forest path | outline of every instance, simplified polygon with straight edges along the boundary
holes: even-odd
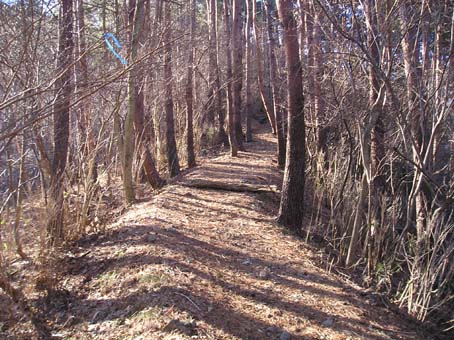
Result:
[[[272,159],[276,148],[271,135],[263,133],[255,136],[255,142],[247,144],[247,152],[233,159],[226,155],[218,157],[188,172],[148,201],[137,204],[127,212],[103,234],[93,236],[80,242],[65,261],[64,286],[68,293],[53,300],[53,308],[49,311],[54,317],[55,330],[66,339],[312,339],[423,339],[406,319],[379,306],[375,299],[316,265],[318,253],[273,223],[279,196],[272,192],[252,193],[190,188],[185,185],[198,180],[251,185],[262,188],[279,184],[281,175]]]

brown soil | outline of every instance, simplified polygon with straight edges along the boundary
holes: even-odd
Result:
[[[62,280],[60,293],[48,301],[47,313],[52,322],[54,335],[66,339],[312,339],[352,340],[357,339],[427,339],[415,324],[411,323],[405,316],[391,312],[382,305],[379,298],[331,273],[326,272],[316,259],[321,256],[316,251],[274,223],[279,196],[272,188],[279,185],[281,176],[273,159],[276,146],[268,134],[259,134],[253,143],[246,144],[248,151],[235,158],[220,156],[184,174],[149,200],[136,204],[101,234],[92,236],[80,241],[63,260],[60,266]],[[270,192],[253,193],[191,188],[180,184],[196,180],[270,187]]]

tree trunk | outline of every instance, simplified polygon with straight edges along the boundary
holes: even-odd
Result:
[[[187,162],[188,168],[194,167],[196,163],[194,151],[194,144],[193,121],[193,75],[194,53],[194,38],[196,22],[196,7],[195,0],[191,0],[189,7],[190,23],[190,37],[188,65],[187,74],[186,97],[187,112],[186,119],[186,150]]]
[[[47,226],[47,230],[49,238],[51,244],[58,244],[64,239],[64,206],[63,183],[68,153],[69,142],[69,115],[71,95],[71,67],[73,48],[73,14],[72,12],[73,0],[62,0],[60,20],[59,45],[57,61],[57,65],[58,69],[57,73],[62,75],[55,81],[56,99],[53,107],[54,125],[54,144],[51,181],[50,190],[50,204],[49,209],[51,216]]]
[[[280,223],[294,230],[295,232],[300,233],[303,220],[304,210],[305,159],[305,131],[304,108],[304,99],[302,85],[302,73],[301,64],[299,56],[299,47],[297,31],[297,23],[293,15],[293,8],[295,4],[293,0],[279,0],[278,5],[279,15],[283,28],[283,37],[286,59],[287,70],[288,94],[288,133],[287,138],[286,161],[279,213],[277,220]]]
[[[263,58],[262,49],[261,49],[258,30],[257,15],[256,1],[252,1],[253,3],[253,22],[254,34],[256,50],[257,74],[257,78],[259,90],[263,105],[269,121],[273,134],[276,134],[276,120],[273,106],[265,89],[264,81]]]
[[[241,32],[242,32],[242,0],[233,0],[233,29],[232,36],[233,42],[232,46],[233,50],[233,68],[232,91],[233,122],[235,131],[235,135],[239,151],[245,151],[243,143],[243,135],[241,123],[241,95],[242,83],[243,65],[242,61],[243,41]]]
[[[238,153],[238,148],[235,131],[234,118],[232,99],[232,52],[231,54],[232,46],[232,42],[231,33],[230,29],[231,25],[229,0],[224,0],[224,17],[225,25],[226,43],[227,65],[226,64],[227,83],[226,87],[227,91],[227,101],[228,123],[228,132],[230,148],[231,156],[236,157]]]
[[[129,62],[133,65],[128,74],[128,111],[125,120],[123,147],[123,184],[125,196],[125,200],[128,205],[135,202],[135,192],[132,171],[133,159],[135,146],[134,129],[134,123],[136,119],[139,96],[138,90],[139,86],[138,82],[139,72],[136,65],[134,65],[137,58],[139,46],[139,37],[143,24],[143,0],[130,0],[129,5],[129,13],[128,20],[131,28],[130,41],[130,49]]]
[[[305,6],[304,1],[306,0],[298,0],[298,4],[301,23],[299,32],[300,52],[300,57],[303,67],[307,67],[306,49],[305,51],[306,45],[305,46],[306,34],[306,23]]]
[[[165,2],[164,7],[165,15],[165,19],[164,21],[165,27],[163,43],[165,47],[164,65],[165,96],[166,133],[167,155],[168,167],[170,176],[173,177],[179,174],[180,168],[178,155],[175,136],[174,118],[173,99],[173,93],[172,86],[173,82],[172,75],[172,55],[171,32],[171,5],[169,2]]]
[[[215,0],[207,0],[207,7],[209,7],[208,18],[210,32],[209,30],[209,83],[212,84],[209,95],[212,101],[208,105],[212,105],[212,109],[218,114],[218,133],[216,139],[218,143],[222,143],[225,147],[229,147],[229,140],[225,128],[225,112],[222,106],[222,99],[220,81],[220,74],[218,57],[219,53],[219,49],[217,17],[218,10],[217,1]]]
[[[271,0],[267,0],[265,8],[266,8],[267,31],[268,37],[268,44],[270,63],[270,80],[273,104],[273,110],[275,114],[275,123],[276,125],[275,130],[277,133],[277,139],[278,167],[284,170],[285,164],[286,150],[285,141],[283,112],[281,106],[282,105],[280,97],[277,72],[278,72],[275,51],[275,43],[271,12],[272,10],[272,4]]]
[[[419,63],[418,58],[419,55],[417,47],[417,26],[411,23],[410,9],[404,3],[399,7],[402,32],[406,32],[402,40],[402,47],[406,78],[407,101],[410,123],[411,134],[413,139],[412,144],[413,159],[417,165],[424,151],[423,138],[423,129],[425,122],[422,110],[423,105],[419,102],[421,99],[419,88],[419,79],[417,67]],[[418,239],[422,238],[424,233],[427,212],[424,203],[425,199],[422,191],[420,179],[423,175],[417,166],[415,169],[413,193],[409,200],[415,202],[410,204],[416,208],[416,226]]]
[[[321,25],[321,10],[314,2],[313,7],[313,12],[314,17],[313,24],[313,37],[312,41],[313,45],[313,68],[311,69],[313,82],[313,103],[315,123],[316,141],[316,149],[318,154],[322,154],[323,164],[323,168],[328,169],[327,128],[322,126],[321,121],[323,118],[325,111],[325,104],[324,97],[321,86],[324,71],[323,70],[323,56],[321,42],[321,36],[322,32]]]
[[[370,237],[369,252],[371,256],[368,259],[369,269],[374,268],[379,256],[380,246],[375,242],[380,242],[380,227],[381,223],[380,218],[381,214],[380,207],[381,197],[384,192],[386,182],[381,168],[385,156],[384,139],[383,104],[383,96],[380,95],[380,87],[379,76],[376,70],[381,67],[380,56],[380,51],[377,38],[378,36],[378,26],[375,0],[367,0],[365,10],[368,24],[367,35],[367,43],[371,58],[368,68],[369,82],[369,106],[371,110],[372,124],[370,143],[370,172],[371,176],[369,186],[369,209],[371,218],[370,229]]]
[[[246,137],[245,142],[252,142],[252,132],[251,128],[252,110],[251,85],[252,85],[252,54],[251,39],[250,34],[252,27],[252,5],[251,0],[246,0],[247,8],[247,20],[245,33],[246,45],[246,91],[245,96],[246,130]]]
[[[427,147],[425,139],[426,120],[424,116],[422,97],[420,91],[421,76],[419,66],[420,58],[418,44],[418,31],[419,27],[412,22],[412,18],[411,12],[415,10],[412,6],[411,8],[405,0],[400,6],[399,10],[401,29],[404,34],[402,41],[402,48],[406,79],[406,88],[408,111],[408,118],[410,121],[410,130],[412,146],[413,159],[414,163],[421,166],[414,166],[414,174],[413,183],[407,207],[407,228],[413,219],[414,214],[416,217],[416,245],[414,251],[414,255],[415,259],[413,263],[412,276],[416,278],[420,276],[420,272],[422,264],[420,260],[424,251],[424,242],[426,235],[426,227],[428,211],[428,200],[422,186],[424,176],[419,167],[425,168],[427,164],[423,163],[424,156]],[[408,311],[411,312],[418,307],[413,306],[414,296],[408,296]],[[412,287],[411,291],[417,292],[418,287]],[[411,285],[415,285],[418,281],[412,280]]]
[[[151,139],[145,128],[144,81],[143,72],[134,71],[135,78],[134,81],[134,101],[135,105],[134,120],[134,125],[136,134],[137,142],[143,158],[143,170],[146,178],[149,183],[154,189],[158,189],[164,185],[164,182],[161,178],[156,168],[155,161],[149,147]],[[134,28],[137,23],[137,31],[134,29],[134,32],[137,32],[137,42],[133,41],[139,45],[143,37],[143,33],[145,25],[145,1],[142,0],[137,3],[136,7],[130,8],[130,22],[134,24]]]
[[[83,159],[86,159],[84,166],[86,167],[85,172],[86,175],[90,176],[92,182],[96,183],[98,175],[97,172],[96,149],[96,145],[92,122],[90,106],[90,102],[88,98],[81,100],[81,132],[84,136],[83,145]],[[79,60],[79,70],[80,76],[79,81],[76,82],[77,91],[80,97],[86,95],[88,86],[89,74],[86,52],[86,36],[84,2],[83,0],[77,0],[77,7],[78,39],[77,52]]]
[[[208,74],[208,93],[205,120],[210,127],[214,125],[215,115],[215,105],[218,94],[216,87],[216,72],[217,65],[216,42],[216,0],[207,0],[207,18],[209,31],[208,50],[209,63]]]
[[[164,185],[164,180],[160,177],[159,173],[156,168],[155,162],[149,147],[150,141],[151,143],[149,136],[146,131],[144,121],[145,114],[143,89],[136,88],[135,91],[137,94],[136,101],[136,109],[134,123],[135,128],[137,137],[139,139],[137,143],[142,150],[143,160],[143,169],[147,180],[152,187],[152,188],[157,189]]]
[[[307,86],[309,114],[309,119],[312,126],[316,126],[315,107],[315,96],[314,87],[315,83],[314,64],[314,45],[313,41],[314,31],[314,21],[313,8],[309,1],[301,1],[303,6],[304,20],[306,26],[305,29],[306,36],[305,36],[307,51],[306,65],[305,65],[307,72]]]

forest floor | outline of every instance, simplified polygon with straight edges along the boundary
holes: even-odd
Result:
[[[131,207],[102,233],[92,235],[77,242],[68,252],[59,265],[61,282],[60,292],[48,301],[46,313],[55,336],[64,339],[324,339],[340,340],[355,339],[429,339],[416,324],[404,315],[392,312],[383,306],[379,298],[340,276],[329,272],[320,263],[321,252],[273,223],[280,198],[273,188],[280,186],[282,173],[278,171],[274,159],[276,145],[268,133],[255,135],[255,141],[247,144],[247,152],[240,152],[238,159],[222,155],[184,173],[155,195]],[[262,188],[264,192],[235,192],[226,190],[198,189],[186,185],[200,181]]]

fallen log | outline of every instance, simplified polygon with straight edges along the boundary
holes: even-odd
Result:
[[[236,192],[264,193],[274,192],[278,192],[277,186],[273,185],[248,184],[244,183],[229,183],[214,181],[199,179],[195,179],[191,180],[187,180],[179,183],[181,185],[187,187],[202,189],[218,190]]]

